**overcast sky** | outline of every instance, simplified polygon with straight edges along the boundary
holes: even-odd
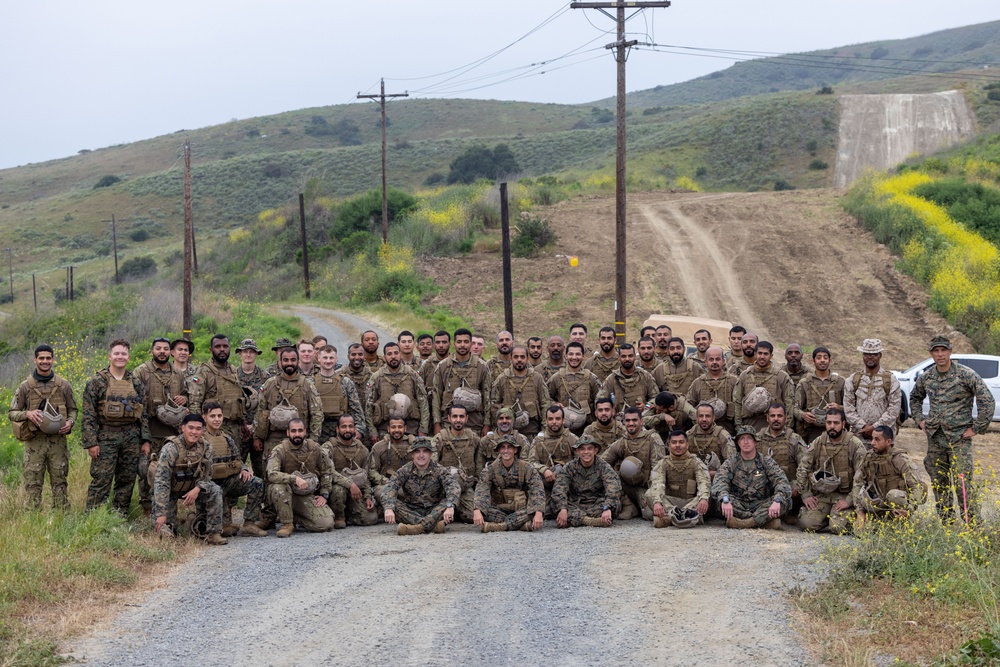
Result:
[[[0,168],[36,162],[176,131],[301,108],[353,102],[357,92],[376,92],[380,76],[387,79],[387,92],[426,90],[421,96],[463,97],[569,103],[581,103],[614,95],[614,61],[603,48],[615,23],[595,10],[570,10],[564,0],[454,0],[270,1],[174,0],[170,2],[49,0],[5,1],[0,9],[0,91]],[[795,52],[883,39],[906,38],[938,30],[1000,19],[998,0],[953,0],[944,4],[927,0],[759,0],[675,0],[672,8],[647,10],[631,19],[627,29],[639,40],[673,45],[772,52]],[[733,60],[633,51],[628,68],[629,91],[682,81],[730,66]],[[522,38],[519,42],[472,70],[424,79],[480,60]],[[534,70],[526,67],[579,49],[575,54]]]

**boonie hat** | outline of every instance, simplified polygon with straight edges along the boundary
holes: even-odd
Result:
[[[864,340],[861,346],[857,347],[857,351],[858,351],[864,354],[880,354],[884,352],[884,347],[880,339],[865,339]]]
[[[436,447],[433,440],[427,437],[416,437],[410,444],[407,449],[407,453],[411,453],[418,449],[424,448],[430,450],[432,453],[436,451]]]
[[[272,351],[277,351],[284,348],[294,348],[295,344],[288,338],[278,338],[274,346],[271,347]]]
[[[240,345],[236,348],[236,352],[238,353],[245,350],[253,350],[259,354],[262,352],[257,346],[254,339],[246,338],[241,341]]]

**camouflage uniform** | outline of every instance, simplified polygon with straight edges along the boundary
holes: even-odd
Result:
[[[769,509],[772,502],[778,502],[781,507],[779,515],[784,515],[790,507],[792,490],[787,478],[774,460],[758,453],[752,460],[746,461],[739,455],[729,458],[720,468],[714,478],[712,485],[712,495],[720,505],[723,497],[728,496],[733,507],[733,516],[739,519],[752,519],[758,526],[762,526],[770,521]]]
[[[491,376],[495,380],[505,371],[511,367],[512,361],[510,358],[506,360],[501,359],[498,355],[490,358],[487,362],[488,369],[490,370]]]
[[[603,383],[609,375],[620,368],[620,361],[617,353],[610,358],[604,358],[600,353],[596,353],[584,361],[583,368],[596,376],[599,382]]]
[[[330,503],[338,520],[346,520],[353,525],[368,526],[378,523],[378,516],[375,509],[367,510],[367,501],[374,499],[367,467],[370,452],[360,441],[353,439],[346,444],[338,437],[324,443],[322,447],[332,464],[335,475],[330,495]],[[355,501],[350,494],[350,487],[352,482],[358,486],[362,493],[362,500]]]
[[[787,363],[780,367],[780,370],[786,373],[791,381],[793,389],[793,394],[794,396],[799,385],[810,373],[804,365],[800,366],[799,370],[795,372],[789,371]]]
[[[223,502],[221,490],[211,479],[210,474],[212,463],[212,448],[204,439],[189,447],[182,436],[172,436],[165,440],[157,460],[153,485],[151,515],[154,522],[160,517],[166,517],[166,524],[177,529],[177,501],[195,487],[200,489],[195,506],[195,513],[206,516],[206,533],[221,533],[223,526],[222,522]]]
[[[329,504],[319,507],[314,504],[314,497],[319,496],[329,499],[333,475],[332,463],[315,440],[306,439],[297,448],[286,437],[270,453],[267,464],[268,483],[267,494],[269,503],[277,509],[278,521],[284,525],[295,523],[298,528],[310,532],[325,532],[334,528],[334,511]],[[292,491],[295,472],[316,474],[320,482],[314,494],[299,494]]]
[[[385,436],[389,420],[390,398],[399,392],[410,397],[411,403],[405,419],[407,433],[414,435],[418,433],[425,434],[429,433],[430,421],[430,414],[425,385],[417,372],[401,365],[396,372],[392,372],[390,367],[386,365],[371,375],[366,385],[366,413],[367,434],[372,435]]]
[[[866,450],[864,443],[850,432],[844,431],[840,445],[832,443],[828,435],[824,434],[815,439],[803,453],[797,469],[797,484],[803,501],[814,496],[818,504],[816,509],[801,508],[799,523],[804,531],[818,531],[828,525],[830,533],[843,534],[849,531],[854,508],[853,480],[859,463]],[[824,468],[840,477],[840,486],[832,493],[818,494],[812,489],[812,474]],[[833,507],[839,500],[846,500],[847,506],[844,510],[834,511]]]
[[[772,458],[779,465],[792,485],[793,490],[798,489],[797,470],[802,457],[808,446],[802,437],[787,427],[779,436],[772,436],[768,427],[759,431],[756,438],[758,454]]]
[[[441,430],[433,439],[435,444],[439,463],[451,472],[459,483],[461,488],[461,494],[456,508],[456,518],[465,523],[472,523],[473,519],[475,484],[480,472],[485,465],[485,458],[479,436],[467,427],[457,436],[449,427]]]
[[[386,363],[383,356],[376,354],[376,358],[372,361],[365,359],[364,363],[369,372],[373,374],[380,369],[386,365]]]
[[[594,422],[594,414],[595,402],[601,388],[601,381],[597,375],[585,369],[581,369],[576,372],[571,372],[568,366],[551,377],[547,383],[547,388],[552,402],[581,409],[586,413],[586,420],[584,426],[574,430],[575,435],[581,435],[586,426]]]
[[[261,392],[260,401],[255,419],[254,436],[264,441],[264,459],[268,458],[270,450],[285,437],[285,431],[273,429],[269,421],[270,411],[285,399],[298,410],[299,418],[304,421],[308,430],[308,437],[314,440],[318,439],[322,430],[323,414],[323,406],[315,385],[311,379],[297,373],[292,381],[286,380],[282,374],[268,379]]]
[[[429,400],[433,406],[433,399],[432,394],[434,387],[434,379],[436,368],[443,359],[439,358],[435,355],[425,360],[420,366],[419,373],[425,384]]]
[[[114,380],[107,368],[87,380],[82,399],[82,446],[87,449],[99,445],[100,451],[98,457],[91,460],[90,473],[92,479],[88,489],[86,509],[93,509],[106,501],[114,485],[112,506],[123,515],[128,515],[137,473],[141,442],[150,440],[147,417],[142,409],[145,393],[143,383],[131,371],[126,371],[121,381]],[[110,392],[112,400],[107,400]]]
[[[657,385],[652,375],[641,369],[635,368],[632,376],[624,376],[619,368],[609,375],[602,385],[598,398],[603,398],[607,397],[612,399],[616,414],[622,414],[625,408],[631,406],[644,409],[647,403],[655,398],[658,392]]]
[[[499,458],[482,469],[475,490],[474,505],[483,515],[484,521],[506,524],[508,530],[518,530],[532,521],[535,513],[544,511],[545,501],[544,487],[541,479],[534,467],[518,457],[510,468],[505,467]]]
[[[676,364],[669,357],[657,366],[652,375],[659,391],[668,391],[679,396],[685,396],[695,379],[704,373],[704,368],[692,359],[688,357],[682,359],[680,363]]]
[[[254,475],[263,479],[266,475],[265,464],[263,458],[263,452],[258,452],[253,446],[253,429],[257,408],[252,409],[248,403],[243,423],[245,427],[241,429],[241,437],[239,441],[244,462],[249,459]],[[242,386],[252,388],[259,393],[268,377],[262,368],[255,365],[253,371],[249,373],[243,370],[242,365],[236,367],[238,380]]]
[[[680,457],[669,454],[659,461],[651,473],[649,487],[645,495],[646,502],[651,509],[659,502],[664,508],[679,507],[686,509],[694,509],[701,500],[710,500],[711,482],[706,464],[693,454],[689,452]]]
[[[894,433],[898,432],[898,420],[901,403],[901,388],[898,381],[891,372],[880,367],[875,374],[870,374],[865,371],[856,372],[845,380],[843,396],[844,402],[843,406],[851,429],[858,434],[867,425],[878,426],[883,425],[892,428]]]
[[[200,405],[203,401],[204,384],[197,367],[189,362],[183,370],[176,367],[176,363],[171,366],[183,376],[186,392],[189,403],[194,402]]]
[[[705,433],[697,423],[686,432],[688,438],[689,452],[708,465],[713,453],[718,459],[718,466],[730,458],[739,454],[730,434],[718,424],[714,424],[711,430]],[[709,470],[718,470],[715,465]]]
[[[412,462],[407,463],[397,470],[386,485],[383,497],[384,509],[394,511],[398,523],[413,525],[421,525],[426,533],[432,532],[448,507],[454,508],[458,504],[461,490],[458,480],[447,468],[432,460],[424,471],[420,471]]]
[[[383,493],[387,484],[394,472],[412,459],[408,449],[415,439],[410,435],[405,435],[399,443],[395,443],[387,436],[375,443],[370,451],[366,466],[369,482],[372,487],[373,497],[384,511]],[[431,456],[436,460],[436,453]]]
[[[767,407],[761,412],[752,415],[746,414],[746,410],[743,405],[744,398],[756,387],[765,387],[770,395],[771,399],[768,403],[779,403],[786,409],[786,413],[790,413],[794,398],[792,384],[785,371],[777,370],[773,362],[767,369],[762,371],[755,365],[743,372],[739,377],[733,391],[734,411],[734,420],[737,428],[746,426],[758,430],[767,426],[766,419]]]
[[[319,372],[312,376],[323,406],[323,423],[320,436],[320,441],[325,442],[337,436],[337,423],[340,416],[344,414],[349,414],[354,418],[355,424],[359,437],[365,437],[368,432],[366,425],[367,421],[362,401],[354,384],[351,380],[339,373],[327,376]]]
[[[928,443],[927,453],[924,459],[924,466],[930,477],[939,515],[943,518],[952,518],[955,509],[952,503],[957,503],[960,510],[967,505],[970,519],[978,512],[973,475],[972,439],[962,439],[962,432],[971,427],[976,434],[986,434],[995,410],[995,400],[982,378],[968,367],[952,361],[949,370],[942,375],[934,366],[918,376],[909,399],[914,421],[918,426],[924,420]],[[928,395],[930,399],[929,415],[923,414],[923,401]],[[959,475],[964,475],[965,503],[961,497],[963,492]],[[976,419],[972,417],[973,400],[977,409]]]
[[[716,417],[716,424],[724,428],[730,435],[734,435],[736,431],[735,422],[735,404],[733,400],[733,393],[738,377],[724,372],[720,378],[712,378],[706,373],[695,379],[689,388],[686,396],[687,402],[695,408],[702,402],[706,402],[714,398],[718,398],[726,403],[726,414],[722,417]]]
[[[539,373],[542,377],[544,382],[547,383],[550,379],[553,376],[560,371],[568,367],[564,360],[560,365],[553,365],[548,358],[544,363],[536,367],[532,367],[535,373]]]
[[[223,522],[230,525],[232,507],[241,497],[246,496],[246,506],[243,516],[245,522],[256,522],[259,518],[264,495],[264,480],[256,475],[245,481],[241,477],[242,471],[251,472],[250,468],[242,463],[243,459],[241,449],[231,435],[221,430],[218,435],[212,435],[206,429],[204,438],[212,450],[212,464],[211,473],[212,481],[219,486],[223,500]]]
[[[737,357],[732,357],[727,361],[726,372],[738,378],[744,371],[754,366],[754,359],[752,356],[749,362],[742,356]]]
[[[620,509],[621,487],[619,476],[608,463],[598,456],[590,467],[585,467],[577,457],[566,463],[562,471],[558,473],[552,490],[551,503],[553,511],[557,514],[563,510],[568,510],[568,525],[575,527],[583,525],[583,518],[599,518],[604,511],[610,510],[613,517],[617,517]]]
[[[70,509],[67,494],[67,479],[69,463],[69,455],[66,435],[49,435],[43,432],[27,419],[26,412],[44,408],[46,403],[51,403],[67,421],[77,422],[78,410],[72,388],[68,381],[54,373],[47,377],[39,376],[36,371],[17,388],[11,400],[8,416],[11,423],[24,422],[20,427],[30,434],[24,442],[24,464],[23,468],[24,484],[29,503],[35,509],[41,508],[44,479],[47,469],[52,491],[52,505],[54,509]]]
[[[626,431],[621,422],[614,418],[607,426],[603,426],[596,420],[584,429],[583,435],[590,437],[599,444],[602,450],[607,449],[612,443],[626,435]]]
[[[507,406],[517,413],[520,408],[528,414],[528,424],[519,429],[527,438],[533,438],[540,430],[546,412],[551,404],[550,397],[545,382],[540,374],[529,367],[523,377],[517,377],[512,369],[507,370],[494,380],[491,393],[491,407],[490,424],[495,427],[497,411]]]
[[[651,521],[653,517],[651,507],[647,507],[645,496],[649,486],[650,474],[666,454],[665,446],[660,436],[654,431],[643,428],[634,437],[627,434],[622,438],[616,441],[605,451],[600,456],[620,474],[620,468],[624,459],[631,456],[640,459],[642,466],[640,473],[644,483],[634,484],[622,478],[621,483],[622,495],[620,499],[619,519],[626,520],[638,516]]]
[[[150,450],[148,454],[144,454],[140,451],[138,462],[138,481],[140,504],[145,510],[151,509],[151,486],[148,474],[150,463],[157,460],[160,451],[166,438],[178,435],[178,428],[166,425],[156,416],[156,411],[159,406],[166,405],[168,400],[179,395],[189,398],[184,374],[174,369],[168,362],[166,370],[159,368],[152,359],[141,365],[135,370],[135,374],[146,388],[144,404],[144,412],[147,416],[150,435]],[[188,409],[194,411],[193,406]]]
[[[656,407],[652,406],[642,412],[642,423],[645,428],[655,431],[662,440],[666,441],[671,430],[677,429],[686,430],[696,423],[696,410],[682,395],[675,395],[675,402],[672,411],[665,413],[656,411]],[[666,415],[674,418],[674,425],[670,427],[665,419]]]
[[[806,442],[811,442],[825,431],[824,423],[827,404],[843,405],[845,379],[835,373],[831,373],[828,378],[822,379],[816,376],[814,372],[804,373],[804,375],[795,387],[795,394],[791,414],[794,420],[796,432],[803,437]],[[816,417],[819,423],[815,425],[810,425],[803,420],[802,415],[806,412],[812,412]]]
[[[236,368],[227,363],[219,364],[213,359],[199,366],[199,373],[203,389],[202,395],[190,403],[192,413],[201,414],[204,402],[217,401],[222,406],[224,418],[222,428],[234,441],[242,443],[242,434],[248,407],[241,380]]]
[[[462,386],[472,391],[478,392],[481,398],[481,404],[478,410],[468,412],[467,428],[480,432],[487,419],[486,415],[490,414],[490,395],[492,387],[492,379],[487,364],[475,356],[471,356],[467,362],[460,362],[454,357],[447,358],[438,364],[434,374],[434,381],[432,417],[434,424],[440,424],[443,430],[448,426],[447,413],[451,406],[454,390]]]
[[[346,378],[353,383],[360,402],[363,414],[367,414],[367,405],[366,401],[367,385],[372,373],[364,364],[361,371],[354,373],[349,366],[345,366],[335,374]],[[360,421],[356,420],[356,428],[367,429],[367,419],[364,418]]]
[[[480,443],[486,465],[498,458],[497,447],[501,438],[505,436],[515,438],[519,447],[518,459],[527,460],[530,446],[529,440],[522,434],[516,430],[512,429],[509,433],[504,434],[497,431],[489,431],[486,436],[481,438]]]
[[[919,477],[918,469],[906,453],[891,448],[888,452],[880,455],[873,450],[866,451],[862,457],[856,471],[853,486],[855,506],[873,516],[880,517],[891,515],[892,508],[905,509],[911,512],[926,501],[926,488],[924,483]],[[887,497],[892,490],[903,491],[907,497],[904,505],[889,505]],[[867,494],[861,492],[868,488]]]

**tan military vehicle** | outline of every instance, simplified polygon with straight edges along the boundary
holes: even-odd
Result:
[[[729,331],[733,326],[732,322],[705,318],[676,315],[652,314],[642,325],[656,327],[664,324],[670,327],[672,331],[672,335],[683,339],[690,353],[694,351],[693,341],[695,332],[702,329],[709,331],[712,337],[713,344],[728,348],[728,341]]]

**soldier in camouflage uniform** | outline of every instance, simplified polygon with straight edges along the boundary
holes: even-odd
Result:
[[[323,406],[323,424],[319,441],[324,442],[336,436],[339,417],[344,414],[350,414],[354,419],[360,437],[364,437],[366,432],[362,425],[366,423],[365,413],[355,385],[352,381],[336,370],[337,360],[337,350],[332,345],[325,345],[317,351],[318,372],[312,376]]]
[[[796,523],[802,503],[797,477],[798,466],[808,446],[802,437],[787,427],[787,418],[785,408],[779,404],[772,404],[767,411],[768,427],[757,432],[757,449],[760,454],[773,458],[789,480],[792,487],[791,503],[788,511],[782,518],[788,523]]]
[[[211,480],[220,487],[223,501],[223,525],[222,536],[227,537],[237,534],[256,537],[267,536],[266,532],[257,527],[264,494],[264,483],[263,479],[253,475],[251,469],[244,464],[240,448],[229,434],[223,429],[224,413],[222,406],[218,402],[208,401],[202,407],[202,413],[205,420],[204,438],[212,452]],[[242,528],[232,523],[232,507],[240,498],[246,496],[246,507],[243,514],[244,522]]]
[[[451,342],[451,333],[440,329],[433,337],[433,345],[434,355],[423,362],[419,370],[421,376],[425,384],[429,399],[433,405],[432,394],[434,386],[434,378],[436,369],[438,364],[446,359],[450,356]]]
[[[641,405],[643,426],[656,432],[662,440],[666,438],[670,432],[677,429],[686,431],[696,422],[696,411],[683,396],[667,391],[663,391],[658,393],[649,407],[643,410]]]
[[[157,414],[157,409],[172,402],[182,407],[189,405],[185,377],[170,365],[170,341],[165,338],[155,338],[152,344],[150,360],[141,365],[135,370],[135,374],[146,388],[143,410],[147,417],[150,439],[142,441],[138,465],[138,483],[141,505],[145,514],[149,514],[151,507],[151,483],[148,477],[150,462],[156,461],[165,438],[178,435],[178,428],[161,422]],[[200,412],[200,405],[192,408],[192,412]]]
[[[737,359],[742,358],[743,354],[742,347],[742,336],[747,333],[746,327],[735,325],[730,330],[728,334],[729,350],[724,355],[727,362],[733,359]]]
[[[400,358],[401,364],[415,371],[419,371],[418,367],[421,360],[414,354],[415,345],[415,341],[413,333],[407,330],[403,330],[397,336],[397,341],[400,351]]]
[[[412,461],[399,468],[386,485],[383,497],[384,519],[387,524],[399,522],[398,535],[412,535],[432,532],[443,533],[447,524],[453,521],[461,490],[458,480],[449,470],[432,459],[436,444],[428,437],[417,437],[408,448],[408,453],[412,454]]]
[[[707,402],[721,406],[724,404],[724,412],[715,418],[715,422],[731,435],[735,432],[735,404],[733,400],[733,391],[737,382],[737,377],[728,373],[725,368],[722,348],[717,346],[710,346],[706,352],[706,372],[695,379],[689,388],[686,397],[688,403],[696,407],[703,402]]]
[[[620,367],[620,363],[618,353],[615,347],[616,341],[616,333],[614,327],[604,326],[599,332],[599,350],[584,362],[584,369],[592,372],[602,384],[611,373]]]
[[[223,503],[221,489],[211,480],[212,448],[203,437],[204,429],[204,418],[197,414],[189,414],[184,417],[180,436],[173,436],[166,439],[157,462],[153,487],[152,517],[154,522],[154,530],[163,538],[174,538],[177,522],[177,501],[181,499],[186,508],[195,507],[197,512],[206,515],[205,542],[211,545],[225,545],[229,541],[221,536]]]
[[[875,427],[872,439],[872,448],[864,453],[856,471],[853,487],[856,511],[855,532],[860,532],[868,519],[906,518],[926,501],[926,486],[919,477],[918,469],[906,453],[893,449],[894,435],[892,429],[886,426]]]
[[[654,527],[661,528],[671,525],[671,518],[675,508],[679,508],[683,517],[684,510],[695,510],[702,519],[707,513],[710,507],[711,482],[707,465],[688,450],[688,438],[682,431],[676,430],[669,435],[669,454],[659,461],[651,472],[649,486],[645,496],[646,503],[652,510]]]
[[[951,341],[946,335],[932,337],[929,349],[935,366],[919,375],[910,396],[910,403],[915,423],[927,434],[928,448],[923,464],[930,476],[938,513],[943,520],[953,520],[957,509],[965,522],[972,522],[977,516],[978,508],[973,476],[972,438],[976,434],[986,434],[995,410],[995,400],[982,378],[971,369],[951,360]],[[923,413],[923,400],[930,396],[929,415]],[[977,408],[977,417],[973,418],[973,404]]]
[[[377,333],[371,330],[367,330],[362,335],[361,340],[361,344],[364,351],[364,358],[365,364],[370,372],[373,373],[385,365],[385,359],[378,354],[379,342],[379,338]]]
[[[595,400],[595,421],[585,428],[583,435],[592,437],[604,450],[614,442],[625,435],[625,429],[621,422],[616,418],[612,402],[609,397],[601,397]]]
[[[851,429],[866,443],[870,442],[874,428],[879,425],[889,426],[897,433],[901,402],[901,389],[898,381],[889,369],[882,369],[880,361],[885,348],[879,339],[865,339],[857,349],[861,353],[864,366],[863,371],[856,372],[846,379],[844,387],[844,407]]]
[[[543,353],[544,345],[542,339],[536,336],[531,336],[526,341],[526,345],[528,352],[529,362],[536,371],[540,371],[541,367],[545,360]]]
[[[694,380],[704,372],[704,368],[696,361],[686,356],[686,346],[682,338],[676,337],[671,337],[668,343],[668,359],[660,363],[653,372],[652,376],[655,381],[659,391],[667,391],[684,397]]]
[[[715,415],[713,406],[707,403],[700,403],[696,410],[696,423],[686,433],[687,439],[686,446],[689,452],[705,463],[709,473],[710,479],[714,477],[721,464],[738,453],[730,434],[715,422]]]
[[[656,359],[660,363],[668,361],[670,356],[668,350],[669,340],[673,337],[672,330],[668,325],[663,324],[656,327],[652,335],[652,337],[656,343],[655,354]]]
[[[556,520],[558,528],[586,526],[599,527],[609,527],[620,510],[621,484],[618,475],[610,465],[598,456],[600,448],[596,442],[585,436],[572,444],[577,456],[569,461],[558,474],[552,492],[551,503],[556,513]]]
[[[491,408],[490,423],[494,425],[499,408],[511,408],[515,413],[515,419],[520,412],[526,415],[526,423],[517,429],[528,438],[532,438],[540,431],[545,412],[550,405],[550,396],[542,375],[534,371],[527,362],[527,348],[518,345],[513,347],[511,354],[512,362],[511,366],[494,379],[491,392]]]
[[[640,516],[646,520],[653,520],[652,508],[647,505],[645,496],[649,486],[650,473],[666,454],[664,444],[661,438],[655,431],[644,428],[639,408],[631,407],[626,409],[623,415],[623,422],[626,432],[624,437],[615,441],[600,457],[614,468],[621,478],[622,495],[620,501],[619,520],[627,520]],[[636,474],[628,475],[621,470],[622,465],[629,456],[640,460],[641,466]]]
[[[243,434],[245,429],[248,403],[243,384],[235,367],[229,363],[230,353],[230,344],[227,336],[215,333],[210,342],[211,360],[204,363],[198,369],[203,388],[202,397],[206,401],[216,402],[222,407],[224,419],[222,428],[234,441],[242,443]],[[203,412],[202,403],[197,399],[191,402],[191,411],[195,413]]]
[[[424,361],[431,359],[434,355],[433,336],[427,333],[418,334],[416,344],[418,356],[415,360],[414,367],[416,370],[420,371]]]
[[[635,350],[631,344],[625,343],[619,347],[619,355],[620,367],[612,372],[605,380],[599,393],[599,397],[611,397],[616,414],[621,414],[627,406],[635,406],[641,409],[659,393],[656,382],[651,374],[635,366]]]
[[[693,336],[693,342],[696,350],[687,356],[700,366],[702,371],[706,370],[707,356],[707,351],[712,343],[712,337],[710,332],[705,329],[698,329]]]
[[[731,457],[720,468],[713,480],[712,495],[718,502],[722,514],[730,528],[744,528],[765,527],[771,529],[780,529],[780,517],[788,511],[792,490],[785,475],[774,460],[757,452],[756,434],[751,428],[742,428],[737,435],[738,456]]]
[[[173,368],[180,373],[184,378],[189,403],[196,402],[200,405],[203,400],[202,396],[203,390],[203,384],[198,373],[197,365],[189,361],[196,350],[193,341],[182,338],[170,341],[170,349]]]
[[[276,360],[265,369],[265,373],[268,378],[273,377],[281,372],[279,361],[280,351],[287,348],[291,348],[295,349],[296,345],[288,338],[283,337],[277,339],[275,344],[270,350],[276,354]]]
[[[495,428],[480,440],[485,462],[488,464],[497,458],[497,444],[503,437],[512,437],[519,443],[519,458],[527,459],[529,447],[529,441],[524,435],[514,429],[514,411],[510,408],[503,408],[497,412]]]
[[[850,529],[850,524],[854,514],[854,494],[853,483],[856,471],[866,448],[863,442],[855,435],[846,430],[846,418],[841,408],[830,408],[826,416],[826,432],[808,445],[800,460],[797,470],[797,485],[802,496],[803,508],[798,522],[804,531],[818,531],[827,526],[833,534],[846,534]],[[816,488],[821,484],[831,484],[831,489]]]
[[[109,344],[109,366],[87,380],[82,399],[82,444],[91,457],[91,482],[88,489],[86,509],[91,510],[105,502],[114,485],[112,505],[123,516],[128,514],[136,478],[141,442],[150,440],[147,417],[143,410],[145,388],[140,379],[126,368],[130,358],[129,342],[117,338]]]
[[[573,430],[574,434],[580,435],[589,423],[594,421],[594,403],[600,390],[601,382],[595,374],[583,367],[584,352],[581,343],[571,342],[566,349],[566,366],[548,379],[547,388],[550,400],[564,407],[571,407],[585,412],[585,422]]]
[[[737,377],[744,371],[753,367],[755,363],[756,356],[755,351],[759,339],[755,333],[747,332],[742,335],[740,342],[742,353],[739,357],[734,356],[730,357],[727,368],[727,372]]]
[[[509,331],[504,330],[497,334],[496,339],[497,354],[489,359],[487,363],[492,378],[496,379],[505,371],[511,367],[511,355],[514,345],[513,338]]]
[[[389,419],[386,437],[377,442],[371,449],[366,466],[369,482],[372,487],[373,496],[379,506],[378,511],[380,517],[384,510],[383,495],[385,487],[391,477],[399,468],[410,460],[408,449],[415,437],[406,433],[405,420],[400,417]]]
[[[243,339],[236,351],[242,361],[236,369],[238,381],[243,388],[253,390],[258,396],[268,376],[256,363],[257,356],[261,353],[254,340],[249,339]],[[262,479],[266,476],[262,453],[253,448],[253,428],[257,407],[248,402],[247,408],[240,431],[241,435],[240,441],[242,456],[244,461],[249,459],[254,475]]]
[[[733,396],[735,413],[734,418],[737,427],[749,426],[756,431],[766,427],[766,407],[772,403],[779,403],[790,411],[794,398],[792,384],[786,373],[777,369],[772,362],[773,346],[768,341],[760,341],[755,348],[755,364],[741,373],[734,388]],[[744,401],[758,388],[766,389],[769,400],[762,401],[761,410],[751,413]]]
[[[467,427],[481,435],[485,435],[489,431],[490,398],[492,380],[487,363],[471,354],[471,333],[468,329],[460,328],[454,332],[455,355],[439,363],[435,371],[432,414],[435,434],[446,427],[448,411],[452,405],[455,391],[460,388],[478,395],[479,405],[475,407],[467,405],[468,413]]]
[[[802,378],[796,382],[794,402],[791,412],[794,416],[795,430],[803,437],[806,442],[810,442],[823,433],[824,427],[825,413],[828,408],[835,407],[843,408],[844,387],[845,379],[830,371],[831,355],[828,349],[822,346],[816,348],[812,354],[815,370],[804,374]]]
[[[43,343],[34,349],[35,369],[13,394],[8,415],[16,437],[24,442],[24,461],[23,472],[25,489],[30,506],[36,510],[41,508],[45,473],[48,469],[53,509],[68,510],[67,483],[69,456],[66,437],[76,423],[78,411],[72,388],[68,381],[53,372],[54,354],[52,347]],[[43,423],[43,411],[47,406],[56,410],[64,421],[58,432],[50,435],[41,430]]]
[[[276,533],[276,537],[285,538],[293,534],[296,528],[311,532],[327,532],[334,528],[334,510],[329,506],[330,492],[335,479],[343,477],[334,471],[330,460],[319,444],[308,438],[304,420],[292,419],[287,428],[287,436],[270,453],[267,465],[268,482],[267,493],[269,503],[276,508],[281,527]]]
[[[378,521],[373,494],[368,472],[369,451],[356,436],[354,417],[346,413],[339,418],[336,437],[323,443],[322,448],[333,464],[333,471],[343,476],[334,479],[330,502],[334,510],[335,520],[334,528],[346,528],[348,521],[353,525],[366,526],[375,525]]]
[[[520,456],[521,444],[513,437],[508,435],[501,438],[498,444],[498,458],[482,469],[475,490],[473,523],[485,532],[522,530],[529,531],[542,528],[545,502],[544,486],[535,468]]]
[[[485,465],[485,457],[479,436],[473,431],[466,428],[467,412],[463,405],[453,405],[449,411],[449,422],[448,427],[439,432],[434,438],[439,463],[451,471],[461,486],[461,494],[457,507],[459,520],[464,523],[472,523],[473,519],[475,484],[480,472]]]
[[[588,330],[585,324],[577,322],[571,325],[569,329],[569,342],[575,342],[580,344],[583,351],[584,356],[588,356],[589,352],[587,346]]]
[[[554,374],[558,372],[566,366],[564,356],[565,344],[564,340],[561,336],[555,335],[549,338],[547,344],[548,355],[546,361],[534,370],[540,373],[546,383]]]
[[[297,342],[296,347],[299,357],[299,373],[310,378],[318,371],[318,366],[315,362],[316,349],[311,339],[303,338]]]
[[[385,365],[371,375],[366,386],[366,414],[368,435],[373,445],[384,434],[390,414],[396,409],[391,397],[397,394],[403,394],[411,400],[405,416],[407,421],[407,433],[426,436],[429,431],[430,414],[425,386],[417,372],[401,363],[399,345],[391,341],[385,344],[383,351]]]
[[[342,368],[337,372],[338,376],[348,379],[353,383],[360,402],[363,414],[367,414],[367,385],[372,373],[365,364],[364,357],[364,351],[361,345],[353,342],[348,349],[348,365]],[[365,416],[359,421],[355,420],[362,429],[367,429],[367,420]]]
[[[564,428],[564,415],[562,406],[553,405],[546,412],[546,428],[534,438],[529,447],[528,460],[542,477],[546,492],[551,492],[557,478],[558,473],[567,462],[573,458],[573,446],[577,439],[575,435]],[[554,510],[550,503],[546,508],[546,517],[554,517]]]
[[[660,362],[655,356],[655,343],[651,337],[647,336],[643,336],[637,341],[636,345],[638,357],[637,366],[648,372],[653,373]]]
[[[793,394],[801,381],[807,376],[808,370],[802,363],[803,354],[801,347],[798,343],[790,343],[785,350],[785,364],[779,369],[784,371],[789,377],[793,386]],[[815,360],[815,352],[813,357]]]

